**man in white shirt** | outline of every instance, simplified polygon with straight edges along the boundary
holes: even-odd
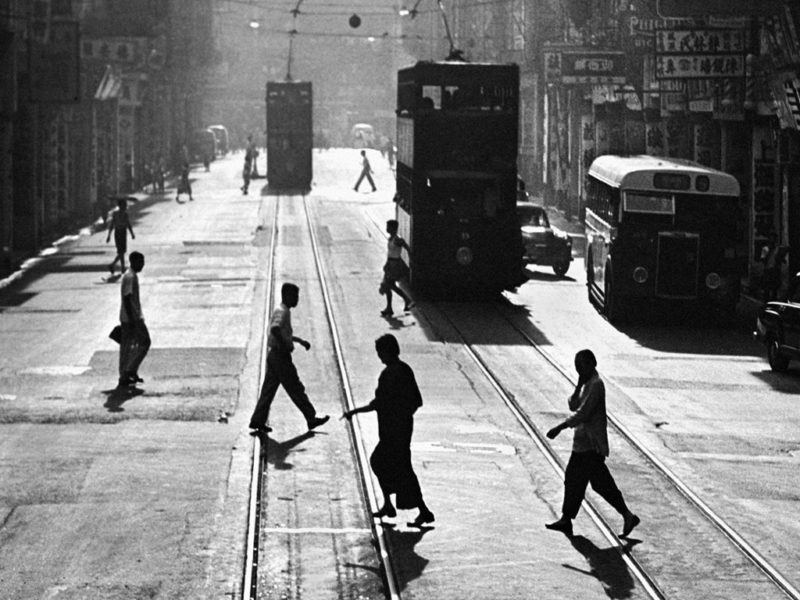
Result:
[[[139,252],[132,252],[129,257],[130,266],[121,279],[121,298],[120,319],[122,334],[120,345],[119,378],[118,386],[122,387],[139,383],[143,381],[138,374],[138,369],[148,352],[151,344],[149,332],[145,324],[140,302],[138,273],[142,271],[145,262],[143,254]]]
[[[309,431],[329,421],[329,416],[317,417],[315,409],[309,400],[292,359],[295,341],[306,349],[310,350],[310,342],[293,335],[291,323],[291,309],[297,306],[299,299],[299,288],[291,283],[284,283],[281,289],[281,305],[274,310],[270,319],[266,373],[259,399],[250,420],[250,426],[254,434],[271,432],[267,423],[270,407],[279,386],[282,385],[293,402],[305,417]]]
[[[554,440],[565,428],[575,428],[572,451],[565,473],[564,494],[561,517],[557,521],[546,524],[547,529],[558,530],[572,537],[572,521],[577,515],[588,484],[625,519],[620,537],[627,537],[640,522],[640,518],[630,511],[605,462],[609,454],[607,434],[607,417],[604,384],[596,369],[598,363],[593,353],[589,349],[578,351],[575,357],[575,367],[580,379],[568,403],[572,413],[566,420],[547,431],[547,437]]]

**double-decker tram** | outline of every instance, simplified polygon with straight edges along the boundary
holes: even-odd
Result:
[[[518,66],[443,61],[423,62],[398,71],[396,209],[401,234],[410,244],[412,256],[407,257],[412,288],[432,296],[447,297],[490,293],[513,288],[523,282],[521,231],[515,209],[516,196],[519,87]]]
[[[674,304],[691,303],[705,307],[717,307],[730,314],[734,311],[740,292],[740,271],[735,253],[739,189],[738,181],[731,175],[687,161],[646,156],[622,156],[606,155],[596,158],[589,169],[585,215],[587,284],[590,300],[598,303],[610,321],[620,320],[634,305],[660,303]]]
[[[267,173],[269,187],[273,189],[309,189],[312,178],[312,86],[310,82],[286,81],[282,82],[267,82],[266,91]]]

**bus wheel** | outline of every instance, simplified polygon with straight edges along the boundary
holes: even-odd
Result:
[[[774,338],[770,338],[767,345],[767,355],[769,364],[772,370],[776,372],[782,372],[787,370],[789,365],[789,359],[781,354],[778,340]]]
[[[612,280],[613,278],[612,271],[608,268],[605,275],[604,298],[604,313],[610,322],[615,323],[620,321],[624,310],[621,300],[615,296]]]
[[[553,270],[557,277],[563,277],[567,272],[569,268],[569,262],[560,262],[553,265]]]

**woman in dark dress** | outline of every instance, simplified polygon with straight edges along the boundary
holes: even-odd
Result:
[[[380,375],[374,399],[367,405],[347,411],[342,416],[349,419],[357,413],[377,411],[379,442],[371,456],[370,463],[380,485],[384,499],[383,507],[372,515],[377,518],[396,516],[396,509],[408,509],[419,508],[419,516],[407,525],[415,528],[434,521],[434,516],[424,502],[418,480],[412,466],[410,445],[413,431],[413,414],[423,403],[412,369],[399,358],[399,346],[395,337],[389,333],[376,340],[375,344],[377,355],[386,366]],[[391,494],[396,494],[396,508],[391,501]]]

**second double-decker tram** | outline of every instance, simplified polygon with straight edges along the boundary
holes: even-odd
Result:
[[[624,156],[606,155],[596,158],[589,169],[586,203],[586,258],[587,282],[590,300],[599,302],[608,318],[613,321],[623,317],[636,305],[659,303],[663,305],[691,304],[717,307],[733,314],[740,295],[740,270],[736,255],[737,216],[740,186],[732,175],[688,161],[647,156]]]
[[[412,252],[409,261],[411,287],[434,296],[452,297],[512,289],[521,283],[523,270],[521,233],[515,209],[516,198],[519,88],[518,66],[443,61],[422,62],[398,72],[397,135],[397,218],[400,223],[400,234],[409,242]]]
[[[292,81],[268,82],[266,88],[267,176],[269,187],[273,189],[309,189],[312,178],[312,146],[313,142],[312,125],[312,86],[310,82]]]

